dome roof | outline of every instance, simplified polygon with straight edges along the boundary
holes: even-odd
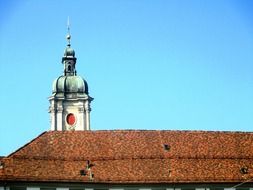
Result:
[[[75,53],[74,49],[72,49],[69,45],[64,51],[64,57],[75,57]]]
[[[83,93],[88,94],[88,85],[87,83],[82,77],[78,76],[59,76],[53,83],[53,93],[64,93],[68,92],[73,93]]]

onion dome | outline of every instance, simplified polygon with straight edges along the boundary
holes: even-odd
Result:
[[[53,93],[84,93],[88,95],[88,86],[87,82],[81,77],[79,76],[59,76],[53,83]]]
[[[62,63],[64,66],[63,75],[57,78],[53,83],[53,94],[78,93],[83,93],[87,95],[88,95],[88,85],[86,81],[81,77],[76,74],[76,70],[75,65],[76,67],[76,61],[75,52],[73,48],[71,48],[70,41],[71,37],[69,33],[66,38],[68,42],[67,46],[64,51],[64,54],[62,58]]]
[[[64,57],[75,57],[75,53],[74,49],[72,49],[68,44],[68,48],[67,46],[64,52]]]

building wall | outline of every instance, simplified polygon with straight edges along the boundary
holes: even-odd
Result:
[[[81,185],[77,185],[51,184],[45,184],[41,185],[37,184],[30,184],[32,185],[26,184],[12,184],[14,185],[0,186],[0,190],[253,190],[253,185],[246,185],[239,187],[235,188],[231,188],[231,186],[227,185],[212,185],[214,184],[204,186],[199,184],[193,185],[182,185],[182,187],[179,186],[181,185],[168,185],[167,187],[161,186],[162,187],[156,186],[152,187],[148,187],[132,186],[134,185],[129,186],[125,186],[119,187],[121,186],[115,187],[110,187],[110,185],[88,185],[86,186],[85,184]]]

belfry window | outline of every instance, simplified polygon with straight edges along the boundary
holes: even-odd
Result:
[[[68,71],[71,71],[71,65],[68,65]]]

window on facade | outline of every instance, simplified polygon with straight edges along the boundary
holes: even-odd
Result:
[[[40,190],[56,190],[56,188],[40,188]]]
[[[134,188],[124,188],[124,190],[138,190],[140,189]]]
[[[10,190],[26,190],[26,187],[14,186],[15,187],[10,187]]]
[[[248,188],[244,187],[240,188],[242,187],[239,187],[235,188],[215,188],[210,190],[253,190],[253,188]]]
[[[166,188],[152,188],[152,190],[166,190]],[[174,190],[174,189],[173,188],[173,190]]]

